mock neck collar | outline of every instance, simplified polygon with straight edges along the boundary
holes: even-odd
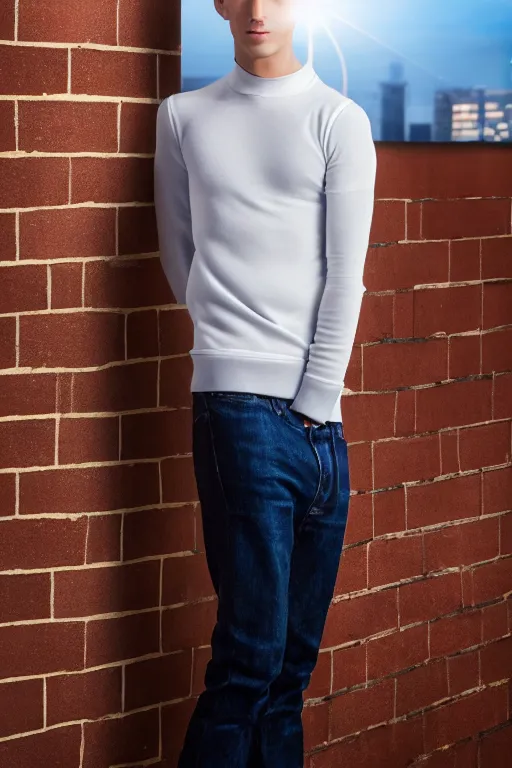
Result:
[[[297,94],[307,89],[318,76],[309,60],[299,70],[286,75],[275,77],[263,77],[252,74],[240,66],[235,59],[233,69],[229,72],[227,77],[229,85],[236,91],[240,93],[262,96],[284,96]]]

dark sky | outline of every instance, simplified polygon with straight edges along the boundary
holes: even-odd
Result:
[[[484,86],[488,88],[512,88],[512,0],[310,0],[316,13],[321,7],[329,20],[329,27],[344,55],[348,71],[347,95],[360,102],[372,118],[376,119],[379,101],[379,82],[390,79],[390,64],[401,63],[403,79],[407,82],[407,121],[431,121],[434,92],[437,88]],[[213,0],[182,0],[183,76],[221,77],[233,67],[233,40],[228,24],[215,11]],[[334,47],[325,32],[318,28],[314,36],[314,66],[319,76],[330,86],[342,91],[341,66]],[[301,25],[295,29],[294,44],[297,57],[303,62],[307,57],[307,37],[305,27]],[[334,16],[344,16],[358,31]]]

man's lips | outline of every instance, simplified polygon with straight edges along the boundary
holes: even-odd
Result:
[[[258,35],[264,35],[268,34],[268,31],[248,31],[247,34]]]

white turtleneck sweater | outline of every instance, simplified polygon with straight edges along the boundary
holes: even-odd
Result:
[[[364,294],[363,273],[373,212],[376,157],[369,118],[360,105],[322,82],[309,62],[292,74],[270,78],[254,76],[236,63],[228,74],[200,90],[173,94],[159,105],[157,117],[154,190],[161,263],[177,302],[186,304],[194,326],[192,391],[238,391],[292,399],[291,408],[317,422],[342,421],[341,397]]]

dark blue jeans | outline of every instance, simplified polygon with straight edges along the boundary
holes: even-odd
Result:
[[[203,692],[199,695],[187,731],[177,768],[303,768],[304,748],[302,723],[303,695],[315,666],[327,614],[332,599],[346,527],[349,499],[349,473],[347,447],[341,422],[306,426],[302,416],[290,409],[291,399],[239,392],[193,392],[193,460],[202,518],[207,564],[218,600],[217,619],[211,638],[212,653],[206,669]]]

